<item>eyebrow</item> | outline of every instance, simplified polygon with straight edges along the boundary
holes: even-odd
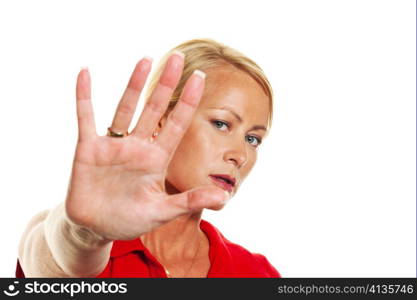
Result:
[[[229,108],[225,107],[209,107],[209,109],[213,109],[226,110],[233,114],[237,120],[241,123],[243,122],[242,119],[239,114],[238,114],[234,111]],[[262,130],[267,131],[266,127],[262,125],[255,125],[249,130]]]

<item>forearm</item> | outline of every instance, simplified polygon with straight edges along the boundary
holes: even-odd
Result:
[[[46,218],[31,229],[23,242],[20,260],[24,272],[27,277],[95,277],[104,269],[109,259],[112,242],[104,240],[100,237],[89,230],[76,225],[69,220],[65,213],[64,204],[62,204],[50,211]]]

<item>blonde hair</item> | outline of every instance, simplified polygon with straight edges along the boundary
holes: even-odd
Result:
[[[187,80],[196,69],[203,71],[215,67],[223,66],[229,64],[245,72],[253,78],[262,88],[269,99],[270,109],[267,126],[268,131],[272,124],[273,110],[273,92],[270,84],[262,69],[253,61],[238,51],[214,40],[210,39],[194,39],[183,43],[170,50],[162,59],[151,79],[149,85],[148,94],[146,100],[156,86],[168,58],[174,51],[180,51],[185,54],[184,69],[180,80],[172,96],[166,114],[172,110],[179,99],[183,88]]]

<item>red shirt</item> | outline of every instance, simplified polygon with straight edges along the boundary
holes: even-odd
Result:
[[[263,255],[250,252],[241,246],[233,243],[228,240],[221,234],[219,230],[207,221],[201,220],[200,225],[201,230],[205,233],[208,238],[210,247],[209,252],[210,267],[207,277],[258,277],[262,278],[271,277],[281,277],[279,272],[275,269]],[[139,238],[127,241],[114,241],[113,246],[111,250],[109,262],[103,272],[96,277],[101,278],[114,278],[118,277],[131,278],[137,277],[148,278],[167,278],[164,268],[148,250],[143,244]],[[16,272],[16,278],[24,278],[24,274],[18,261]]]

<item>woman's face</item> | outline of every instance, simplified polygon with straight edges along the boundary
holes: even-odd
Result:
[[[257,148],[265,135],[270,110],[268,97],[257,82],[251,77],[242,71],[230,65],[206,70],[206,84],[204,94],[191,122],[189,127],[175,152],[168,168],[166,186],[169,193],[181,192],[204,185],[215,185],[234,195],[241,184],[253,167],[257,158]],[[229,184],[214,175],[227,175],[235,180],[235,184]],[[162,127],[165,120],[161,120]]]

